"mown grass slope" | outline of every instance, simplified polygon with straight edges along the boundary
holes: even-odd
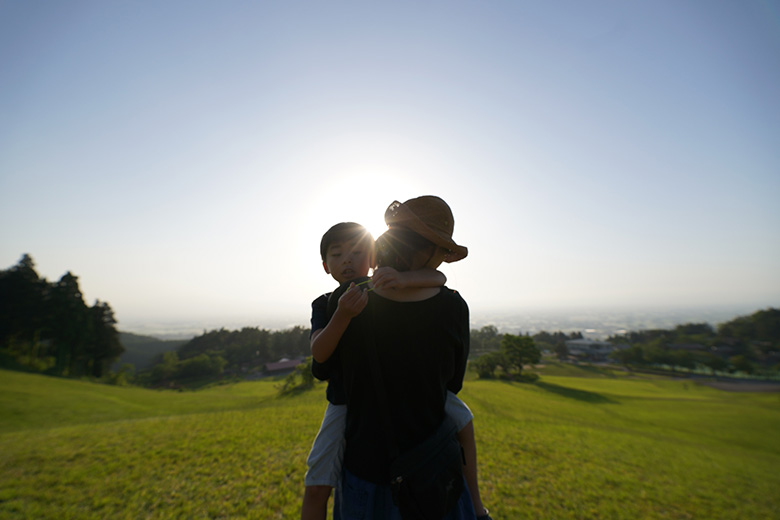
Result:
[[[306,458],[325,406],[323,387],[291,397],[277,398],[273,382],[246,382],[187,393],[115,387],[0,371],[0,518],[182,518],[298,518]],[[705,387],[658,378],[645,379],[600,375],[594,378],[543,375],[536,385],[468,380],[461,395],[475,413],[483,497],[497,519],[780,518],[780,442],[780,394],[730,394]]]

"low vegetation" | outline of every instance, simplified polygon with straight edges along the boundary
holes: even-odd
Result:
[[[542,376],[533,384],[477,379],[470,373],[461,395],[474,412],[483,496],[496,518],[617,519],[690,519],[777,518],[780,514],[779,446],[775,439],[780,426],[780,393],[727,393],[687,382],[552,362],[538,369]],[[325,409],[324,384],[315,384],[313,389],[279,397],[279,381],[243,382],[181,392],[113,386],[0,370],[0,517],[9,519],[200,518],[278,519],[299,517],[306,456]]]

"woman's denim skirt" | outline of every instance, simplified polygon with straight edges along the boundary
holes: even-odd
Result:
[[[399,510],[393,503],[390,485],[379,485],[364,480],[357,477],[344,468],[341,484],[335,493],[333,520],[402,520]],[[464,490],[454,510],[441,520],[476,520],[472,502],[464,478]]]

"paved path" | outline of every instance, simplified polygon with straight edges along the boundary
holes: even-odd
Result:
[[[696,381],[696,383],[709,386],[720,390],[736,392],[780,392],[780,383],[768,382],[738,381]]]

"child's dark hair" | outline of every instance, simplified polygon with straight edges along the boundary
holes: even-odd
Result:
[[[336,242],[343,242],[357,239],[362,240],[366,240],[369,244],[373,245],[373,238],[367,230],[362,225],[352,222],[342,222],[331,227],[322,237],[320,246],[321,260],[326,261],[327,251],[330,245]]]
[[[388,266],[400,271],[408,271],[417,266],[413,266],[416,255],[421,252],[427,252],[432,256],[437,247],[434,243],[415,232],[401,227],[393,227],[381,235],[376,241],[376,265],[381,266]]]

